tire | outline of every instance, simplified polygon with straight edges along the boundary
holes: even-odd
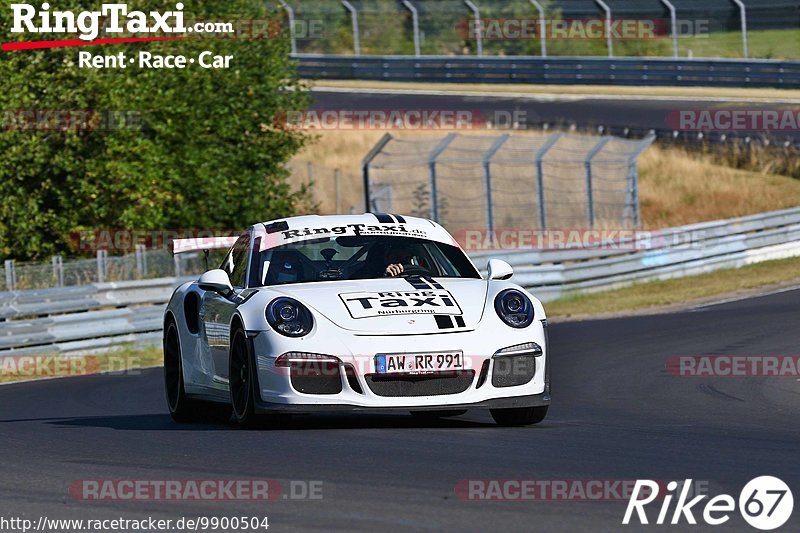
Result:
[[[537,424],[543,421],[547,414],[548,406],[540,406],[538,407],[508,408],[509,409],[491,409],[490,412],[492,417],[497,424],[501,426],[520,426]]]
[[[171,320],[167,325],[164,336],[163,346],[164,350],[164,370],[165,388],[167,403],[170,414],[174,421],[181,423],[195,421],[202,417],[205,413],[205,405],[201,402],[187,397],[185,390],[180,345],[180,341],[176,324]]]
[[[410,412],[412,416],[418,419],[428,421],[433,421],[441,418],[456,417],[464,414],[468,411],[464,409],[462,410],[444,410],[422,411],[412,411]]]
[[[231,340],[229,362],[229,384],[233,416],[237,423],[245,427],[254,427],[258,420],[255,410],[255,399],[253,381],[253,359],[251,355],[250,344],[243,329],[237,329],[232,335]]]

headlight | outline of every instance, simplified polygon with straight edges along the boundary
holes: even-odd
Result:
[[[498,294],[495,299],[495,309],[499,317],[508,325],[515,328],[523,328],[527,327],[533,322],[534,316],[534,312],[533,305],[529,298],[521,292],[515,289],[506,289]]]
[[[272,301],[267,307],[265,312],[266,318],[270,326],[279,333],[289,337],[301,337],[307,335],[311,330],[313,326],[313,319],[310,311],[301,303],[291,298],[281,297]]]

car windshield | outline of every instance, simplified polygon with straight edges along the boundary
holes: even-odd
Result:
[[[479,274],[461,250],[455,246],[428,240],[400,237],[372,236],[341,236],[333,238],[322,238],[292,243],[255,253],[252,265],[252,286],[337,280],[348,280],[382,278],[386,275],[387,266],[394,264],[403,264],[403,276],[422,276],[456,278],[481,278]]]

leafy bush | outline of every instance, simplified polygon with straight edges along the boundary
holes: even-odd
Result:
[[[75,252],[70,235],[85,229],[243,228],[257,221],[292,215],[304,197],[304,191],[292,192],[286,180],[285,162],[305,143],[304,134],[275,125],[273,117],[307,106],[308,97],[290,62],[288,38],[274,35],[259,39],[194,37],[176,41],[1,52],[0,74],[0,256],[34,260],[54,253]],[[202,69],[197,63],[184,69],[145,69],[133,64],[124,69],[89,69],[77,67],[79,50],[110,56],[124,51],[128,58],[138,58],[139,51],[197,57],[203,51],[235,56],[229,69]],[[117,118],[107,127],[21,130],[13,123],[21,110],[89,110],[103,116],[111,114]],[[265,4],[242,0],[184,1],[186,20],[264,19],[281,15],[266,9]],[[4,41],[75,38],[68,35],[11,34],[11,9],[0,10],[0,29]],[[58,2],[58,10],[98,9],[96,1]],[[130,9],[152,10],[151,2],[128,1]],[[120,115],[133,122],[119,125]]]

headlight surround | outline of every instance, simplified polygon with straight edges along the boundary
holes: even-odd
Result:
[[[525,328],[531,325],[534,319],[534,309],[531,300],[523,293],[516,289],[507,289],[500,292],[495,299],[495,309],[499,317],[509,326],[515,328]]]
[[[313,318],[311,312],[300,302],[291,298],[285,297],[279,297],[272,301],[267,307],[265,311],[265,315],[268,323],[274,330],[283,335],[289,337],[301,337],[310,333],[313,327]]]

